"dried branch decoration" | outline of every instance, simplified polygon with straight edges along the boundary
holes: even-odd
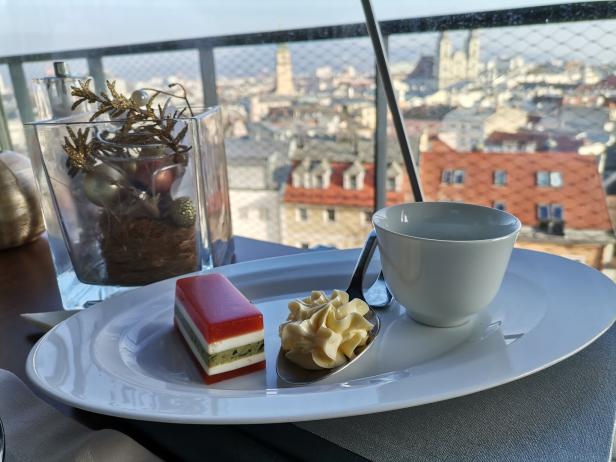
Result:
[[[88,141],[89,127],[82,131],[82,129],[78,129],[76,134],[68,125],[67,127],[68,137],[66,135],[64,138],[65,143],[63,147],[68,157],[66,163],[69,175],[74,176],[78,171],[82,170],[87,171],[96,163],[93,154],[94,147],[92,143]]]
[[[193,112],[183,85],[176,83],[170,84],[169,88],[180,88],[183,95],[178,95],[161,90],[149,88],[142,89],[141,92],[152,91],[144,105],[132,97],[127,97],[117,91],[115,81],[106,81],[108,92],[102,92],[99,96],[90,88],[91,78],[71,88],[71,94],[78,98],[72,105],[72,110],[85,102],[99,105],[96,111],[89,120],[93,121],[106,114],[111,120],[123,118],[121,128],[111,134],[114,139],[105,139],[104,134],[99,133],[88,141],[89,129],[75,132],[67,126],[69,137],[65,137],[64,149],[68,156],[67,165],[71,177],[81,170],[86,171],[94,165],[96,157],[106,157],[117,156],[121,150],[111,148],[107,143],[112,143],[117,146],[128,145],[165,145],[174,152],[175,162],[186,164],[186,154],[192,147],[182,144],[188,129],[187,123],[178,131],[177,124],[187,108],[192,117]],[[187,104],[185,109],[168,112],[171,97],[181,99]],[[164,105],[154,106],[155,99],[163,94],[168,97]]]

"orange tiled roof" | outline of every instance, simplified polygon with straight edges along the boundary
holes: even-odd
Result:
[[[330,164],[332,170],[329,188],[325,189],[294,187],[292,183],[292,175],[289,175],[285,189],[283,201],[287,203],[313,205],[360,207],[370,209],[374,208],[374,164],[364,163],[365,173],[364,185],[362,190],[349,190],[343,188],[343,172],[353,164],[346,162],[333,162]],[[410,201],[410,188],[405,173],[403,174],[402,192],[387,192],[387,203],[392,204]],[[293,169],[299,164],[295,162]]]
[[[561,204],[564,208],[564,219],[568,228],[579,229],[612,230],[604,193],[595,159],[574,153],[546,153],[512,154],[476,152],[460,153],[451,150],[437,142],[437,150],[421,154],[420,165],[421,179],[426,200],[454,200],[490,206],[496,201],[505,202],[507,211],[517,216],[524,225],[534,226],[538,224],[536,204]],[[560,171],[564,182],[562,187],[541,187],[536,185],[536,175],[538,171]],[[443,169],[464,169],[466,176],[465,183],[461,185],[442,184],[441,179]],[[493,185],[494,170],[507,170],[507,184],[503,186]]]

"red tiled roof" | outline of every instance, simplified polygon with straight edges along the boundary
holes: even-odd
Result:
[[[361,207],[372,209],[374,205],[374,165],[367,163],[363,164],[365,169],[364,185],[362,190],[349,190],[343,188],[343,172],[353,164],[345,162],[331,162],[331,170],[330,185],[328,189],[306,188],[293,187],[291,174],[289,176],[283,199],[284,203],[290,203],[312,205]],[[387,203],[392,204],[410,201],[410,186],[403,172],[402,192],[387,192]],[[293,169],[299,164],[295,162]]]
[[[604,193],[595,159],[574,153],[546,153],[512,154],[475,152],[459,153],[438,145],[438,150],[421,154],[420,165],[421,179],[426,200],[453,200],[490,206],[496,201],[505,202],[507,211],[517,216],[525,225],[534,226],[538,224],[536,208],[538,204],[561,204],[564,208],[564,219],[568,228],[579,229],[612,230]],[[536,186],[536,175],[538,171],[561,171],[564,186],[557,188]],[[441,179],[443,169],[465,169],[466,177],[464,185],[442,184]],[[494,170],[505,170],[507,174],[507,184],[503,186],[493,185]]]

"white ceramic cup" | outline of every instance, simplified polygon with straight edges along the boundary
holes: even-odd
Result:
[[[514,215],[492,208],[468,204],[445,202],[423,202],[397,205],[381,209],[373,215],[373,222],[377,236],[384,276],[388,287],[397,300],[415,320],[428,325],[440,327],[450,327],[464,324],[475,314],[486,308],[498,292],[508,265],[513,246],[522,224]]]

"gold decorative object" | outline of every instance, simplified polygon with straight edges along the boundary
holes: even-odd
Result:
[[[79,81],[71,84],[71,94],[76,115],[32,123],[37,143],[33,153],[35,177],[39,182],[48,235],[61,296],[65,307],[85,306],[136,285],[141,285],[232,262],[234,251],[231,224],[221,112],[217,106],[194,114],[182,85],[175,84],[165,91],[147,88],[124,94],[117,90],[114,82],[107,82],[106,91],[98,94],[91,90],[91,81]],[[86,103],[92,107],[90,111],[79,111]]]
[[[14,152],[6,151],[0,153],[0,249],[4,249],[19,246],[36,239],[45,229],[42,217],[38,195],[30,163],[27,157]]]
[[[111,125],[73,130],[69,125],[62,147],[66,155],[67,173],[81,189],[86,199],[102,209],[98,221],[100,250],[107,270],[102,282],[109,284],[128,285],[144,284],[195,270],[198,264],[197,235],[194,230],[196,211],[190,197],[172,198],[171,191],[173,184],[178,185],[186,171],[189,151],[193,148],[187,142],[188,123],[181,120],[186,109],[193,115],[184,87],[180,84],[169,85],[182,89],[183,95],[176,95],[162,90],[150,89],[135,90],[128,98],[116,90],[115,82],[107,82],[107,91],[98,95],[90,89],[90,79],[71,87],[71,95],[77,98],[73,105],[73,109],[84,103],[98,104],[98,108],[90,118],[91,122],[106,117],[115,123]],[[171,98],[181,99],[187,107],[177,111],[171,107]],[[166,95],[165,103],[155,103],[160,95]]]
[[[196,217],[196,210],[190,198],[186,197],[181,197],[176,199],[171,203],[170,214],[172,220],[178,227],[190,227],[194,225]]]

